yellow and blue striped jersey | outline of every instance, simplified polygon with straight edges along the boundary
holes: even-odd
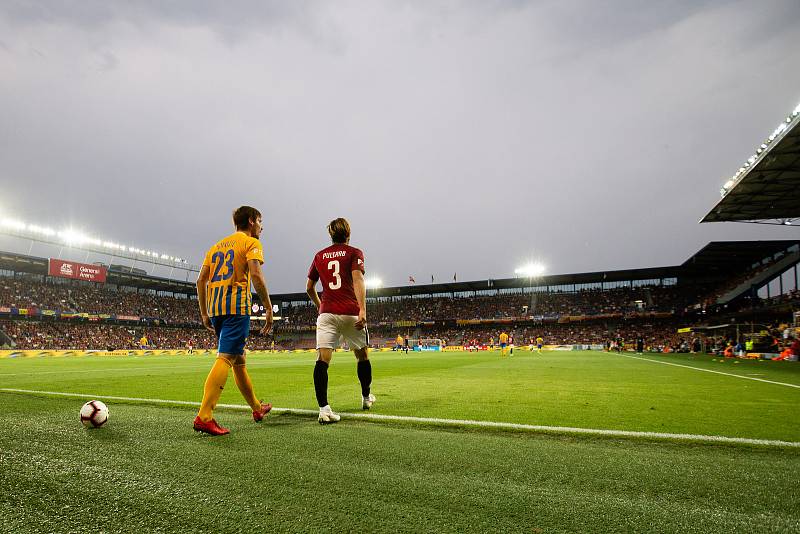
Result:
[[[210,277],[207,287],[207,304],[209,317],[227,315],[250,315],[250,309],[252,304],[251,279],[247,261],[254,259],[263,264],[263,249],[258,239],[249,236],[242,232],[237,232],[222,239],[209,249],[202,265],[210,268]]]

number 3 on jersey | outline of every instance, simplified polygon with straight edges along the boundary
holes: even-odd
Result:
[[[340,264],[338,260],[334,260],[329,262],[327,266],[329,270],[333,270],[332,276],[335,278],[335,282],[330,282],[328,285],[331,290],[335,290],[340,288],[342,284],[341,275],[339,274],[340,268]]]

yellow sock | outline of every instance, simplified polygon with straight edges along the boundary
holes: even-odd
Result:
[[[207,422],[213,417],[212,413],[221,395],[227,380],[230,364],[222,358],[217,358],[207,377],[204,388],[204,395],[198,415],[202,421]]]
[[[233,373],[236,384],[244,398],[253,411],[257,411],[261,410],[261,403],[255,396],[252,383],[248,373],[244,365],[235,365],[233,368]]]

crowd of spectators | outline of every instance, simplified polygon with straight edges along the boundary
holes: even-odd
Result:
[[[503,326],[472,326],[446,329],[432,328],[421,329],[418,335],[422,337],[440,339],[447,345],[459,345],[470,344],[476,341],[480,344],[488,344],[492,338],[497,344],[501,331],[509,334],[517,345],[529,345],[538,337],[543,338],[545,344],[556,345],[591,344],[602,345],[611,340],[621,340],[625,342],[632,342],[641,337],[647,346],[660,347],[678,345],[684,340],[676,334],[679,324],[669,320],[648,322],[643,321],[611,323],[598,322],[578,323],[544,323],[540,325],[517,327],[511,325]]]
[[[201,328],[138,327],[104,324],[95,322],[83,323],[60,321],[37,321],[5,320],[0,322],[0,329],[14,341],[16,350],[115,350],[140,349],[142,337],[147,339],[147,348],[156,349],[187,349],[190,345],[194,349],[216,349],[217,341],[213,334]],[[267,350],[272,348],[272,338],[253,335],[247,341],[247,348],[251,350]],[[280,341],[276,345],[276,349],[285,348]]]
[[[68,283],[44,282],[27,278],[18,278],[2,277],[0,281],[0,307],[31,308],[54,310],[62,312],[133,316],[158,319],[174,324],[200,323],[196,300],[114,289],[105,286],[79,285]]]
[[[426,321],[521,318],[535,316],[591,316],[609,314],[627,316],[649,312],[681,313],[696,296],[691,289],[687,291],[674,287],[649,286],[606,289],[597,289],[569,292],[499,294],[487,296],[463,296],[428,298],[410,298],[370,302],[368,308],[369,321],[373,324],[407,321]],[[285,308],[283,312],[293,325],[310,325],[315,323],[317,310],[309,304]]]
[[[672,286],[646,286],[586,290],[573,292],[525,293],[427,298],[411,298],[369,301],[368,313],[374,346],[383,346],[397,335],[443,339],[448,345],[459,345],[476,339],[485,342],[505,330],[523,345],[539,335],[549,344],[604,344],[610,339],[632,340],[642,338],[647,346],[683,348],[693,340],[677,336],[676,319],[644,317],[649,312],[669,313],[678,317],[690,302],[697,302],[697,288]],[[20,349],[81,349],[138,348],[142,333],[146,333],[152,347],[167,349],[184,348],[190,344],[196,348],[212,348],[217,344],[214,336],[200,327],[196,300],[120,289],[114,287],[20,278],[0,277],[0,307],[52,309],[64,312],[132,316],[161,320],[171,327],[113,325],[100,322],[48,321],[0,321],[0,330],[5,331]],[[277,348],[314,348],[314,339],[310,327],[316,322],[317,310],[310,303],[282,309],[283,321],[279,322],[276,337]],[[453,325],[455,320],[498,320],[526,317],[549,318],[534,326],[494,325],[441,326],[443,322]],[[800,302],[800,291],[795,290],[765,301],[760,305]],[[252,349],[271,348],[272,339],[253,336],[247,346]],[[562,323],[557,318],[582,315],[585,320]],[[407,320],[414,326],[399,328],[392,325]],[[418,326],[422,321],[438,325]]]

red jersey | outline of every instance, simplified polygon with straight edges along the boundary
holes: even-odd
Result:
[[[319,313],[329,313],[343,315],[358,315],[360,310],[354,291],[352,271],[358,270],[364,273],[364,257],[361,250],[345,244],[334,244],[316,253],[308,273],[308,278],[314,282],[321,280],[322,288],[321,304]]]

